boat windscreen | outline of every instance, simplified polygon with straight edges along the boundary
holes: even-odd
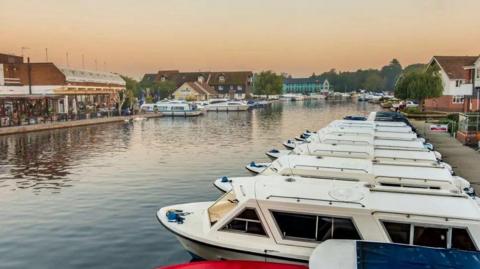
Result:
[[[232,190],[224,195],[219,199],[211,206],[208,209],[209,218],[211,225],[215,224],[216,222],[220,220],[237,206],[239,201],[236,199],[236,195]]]

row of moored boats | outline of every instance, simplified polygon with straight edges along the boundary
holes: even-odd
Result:
[[[242,260],[284,263],[310,264],[310,268],[327,268],[352,269],[364,264],[374,263],[385,265],[371,268],[384,268],[401,264],[409,268],[433,268],[434,263],[449,264],[451,268],[474,268],[480,266],[480,213],[479,200],[467,179],[456,176],[451,166],[444,162],[440,153],[434,151],[433,146],[417,135],[407,121],[377,121],[374,112],[367,121],[337,120],[315,132],[304,132],[298,139],[284,142],[286,150],[272,150],[266,153],[272,159],[271,163],[249,163],[246,168],[258,175],[247,177],[220,177],[213,184],[224,193],[217,201],[202,202],[174,205],[162,208],[156,214],[161,224],[175,235],[186,250],[196,257],[209,260]]]
[[[140,109],[146,112],[159,112],[167,116],[198,116],[208,111],[225,112],[242,111],[246,111],[253,106],[246,102],[239,100],[217,99],[213,99],[209,101],[188,102],[183,100],[165,100],[152,104],[143,104]]]

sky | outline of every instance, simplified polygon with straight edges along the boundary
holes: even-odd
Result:
[[[22,51],[35,62],[46,61],[46,47],[48,51],[48,60],[62,66],[68,65],[75,68],[97,69],[120,73],[139,78],[145,73],[154,73],[159,70],[174,69],[185,71],[199,71],[270,70],[287,73],[297,76],[308,76],[314,73],[318,74],[333,68],[343,71],[371,68],[379,68],[395,57],[404,65],[428,61],[434,55],[480,55],[480,0],[132,0],[0,0],[0,53],[11,53],[21,55]]]

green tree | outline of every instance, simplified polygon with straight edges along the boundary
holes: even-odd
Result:
[[[385,82],[383,89],[386,90],[390,91],[394,89],[397,80],[402,73],[402,67],[398,60],[397,59],[393,59],[390,63],[382,68],[380,72]]]
[[[140,82],[139,86],[139,90],[137,94],[135,95],[139,96],[141,91],[141,90],[145,90],[148,89],[151,95],[158,95],[160,99],[169,98],[173,93],[176,89],[176,83],[172,81],[163,81],[159,82],[155,81],[150,81],[144,80]]]
[[[370,72],[366,77],[364,82],[363,84],[363,88],[372,91],[380,91],[385,88],[384,87],[385,83],[384,78],[377,73],[379,72]]]
[[[434,70],[427,70],[425,71],[409,72],[402,75],[397,82],[395,90],[395,97],[402,99],[414,99],[418,100],[421,107],[423,108],[423,104],[425,99],[430,98],[440,97],[443,92],[443,87],[441,78],[438,72]]]
[[[122,109],[122,108],[131,107],[133,103],[135,98],[134,99],[135,92],[137,92],[139,87],[138,86],[138,82],[132,78],[131,78],[127,76],[120,75],[122,79],[126,82],[125,90],[120,92],[119,91],[119,96],[118,109],[120,114]]]
[[[283,83],[283,77],[271,71],[263,71],[258,74],[256,74],[254,82],[254,93],[258,95],[267,95],[267,97],[270,95],[277,95],[282,93]]]

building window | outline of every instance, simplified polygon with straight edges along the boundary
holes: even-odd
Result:
[[[463,83],[463,80],[456,80],[456,87],[460,87]]]
[[[223,91],[224,87],[223,89],[223,86],[218,86],[218,91]]]
[[[222,75],[220,75],[218,79],[220,83],[224,83],[225,81],[225,77]]]
[[[467,230],[463,228],[433,227],[406,223],[386,222],[382,222],[392,242],[395,243],[415,245],[431,247],[450,248],[475,251],[476,248]],[[452,237],[449,239],[449,234]]]
[[[313,241],[322,242],[329,239],[351,239],[356,240],[361,239],[357,230],[351,219],[345,218],[339,218],[333,217],[302,214],[298,214],[281,212],[272,212],[272,213],[284,239]]]
[[[257,213],[255,209],[247,208],[241,213],[232,219],[222,230],[231,231],[261,235],[266,235],[265,231],[262,225]]]
[[[453,96],[452,99],[452,103],[455,104],[463,104],[464,102],[464,96],[462,95],[456,95],[458,96]]]
[[[243,89],[243,87],[241,86],[237,86],[237,91],[242,91]]]
[[[161,79],[162,82],[166,81],[166,80],[165,76],[162,76]]]

